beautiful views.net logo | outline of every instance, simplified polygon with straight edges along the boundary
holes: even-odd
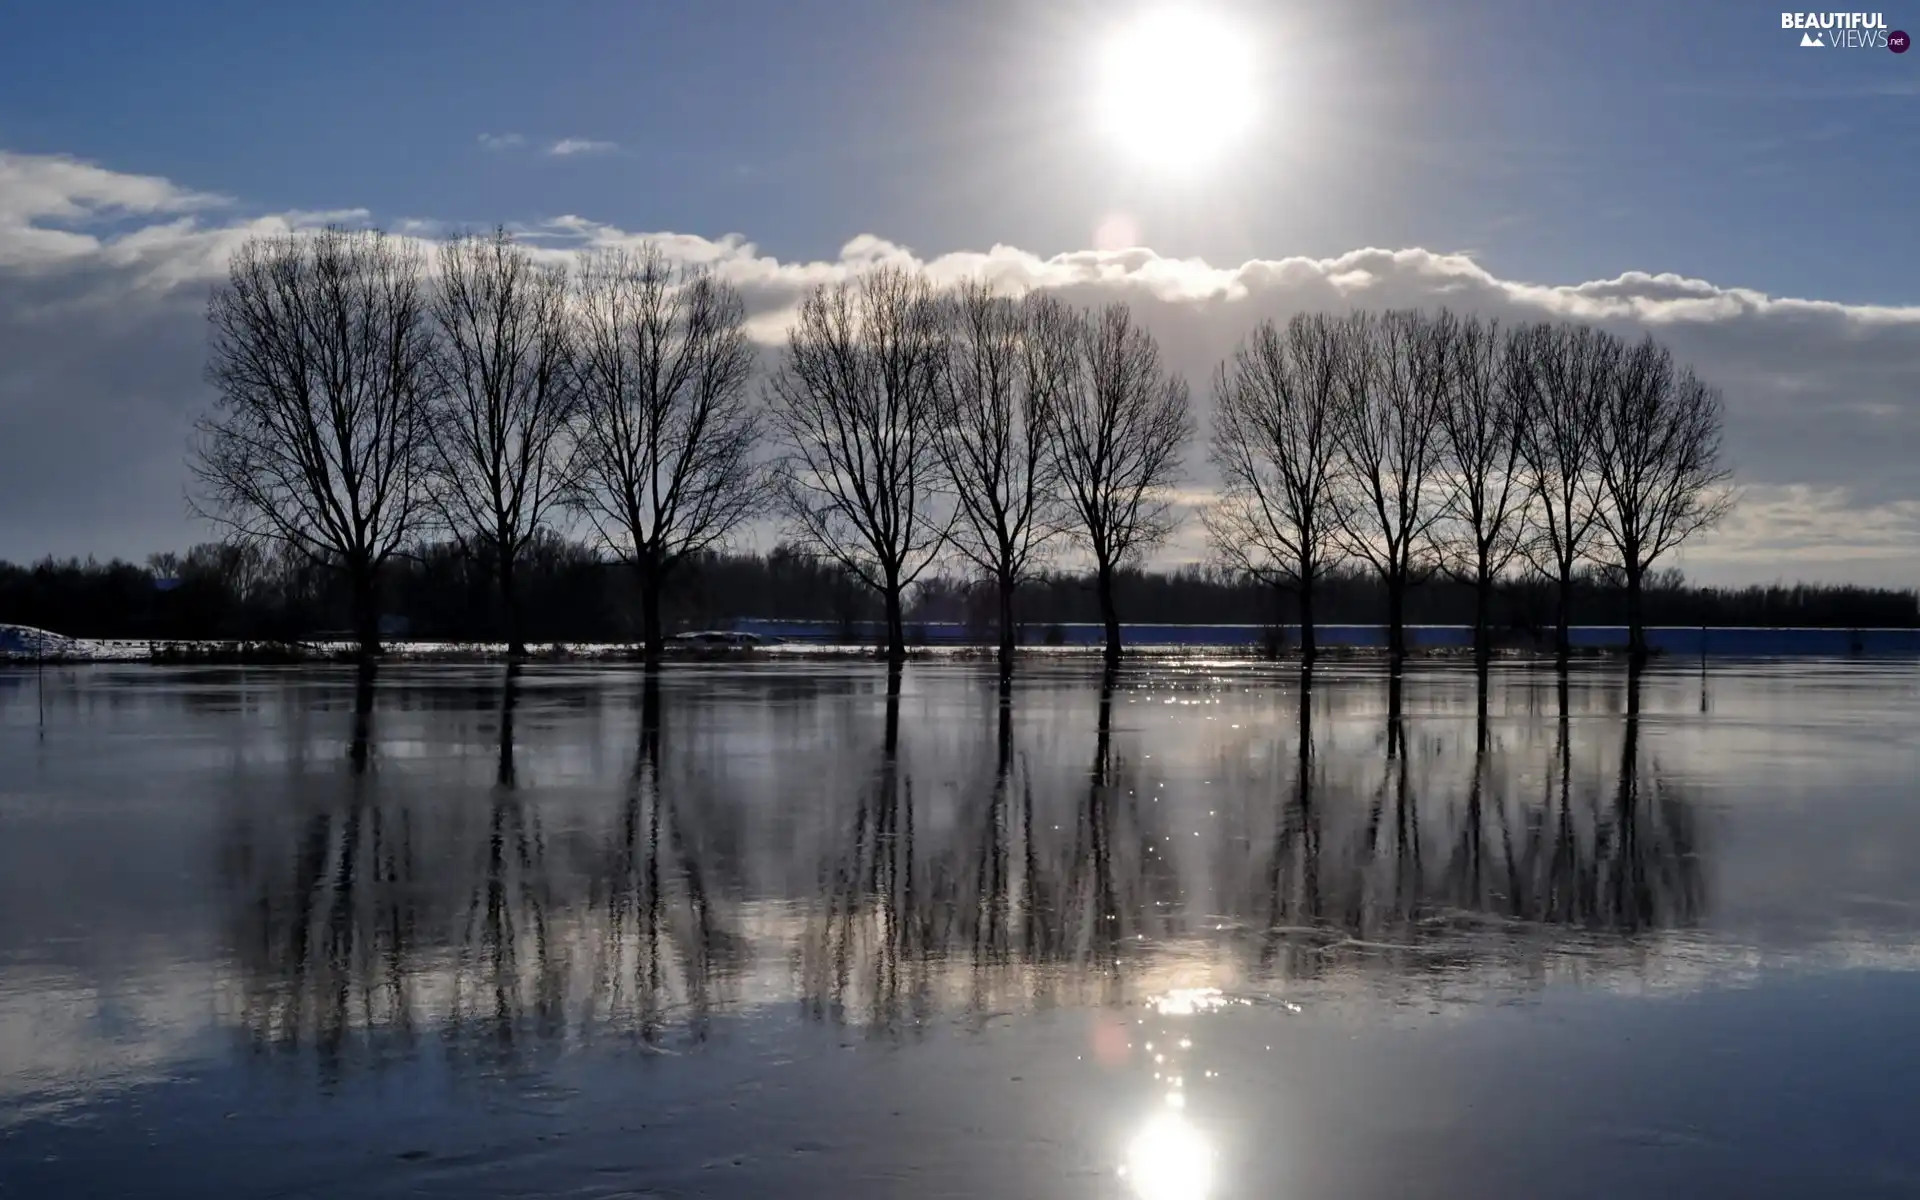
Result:
[[[1906,52],[1910,45],[1909,35],[1905,31],[1889,29],[1882,13],[1817,12],[1782,12],[1782,29],[1801,30],[1800,46],[1814,48],[1888,49],[1897,54]]]

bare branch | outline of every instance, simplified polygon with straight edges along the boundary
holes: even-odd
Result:
[[[1125,304],[1112,304],[1086,320],[1082,330],[1080,367],[1066,393],[1056,445],[1056,461],[1075,520],[1073,534],[1105,568],[1125,565],[1170,535],[1175,523],[1167,490],[1180,473],[1182,448],[1192,430],[1187,384],[1164,370],[1156,343],[1145,329],[1135,324]]]
[[[754,354],[745,332],[745,306],[737,290],[702,269],[675,269],[658,247],[646,244],[639,251],[602,251],[582,258],[575,290],[575,373],[582,414],[572,469],[574,503],[589,518],[607,549],[635,566],[641,581],[648,653],[661,649],[660,592],[669,575],[682,560],[723,542],[764,502],[762,480],[752,455],[757,441],[749,395]]]
[[[434,385],[428,304],[419,255],[380,233],[330,229],[318,234],[258,238],[239,248],[208,306],[211,341],[208,377],[219,393],[214,411],[200,421],[190,468],[200,487],[195,508],[239,537],[277,543],[315,563],[350,575],[363,649],[378,647],[376,571],[418,532],[427,513],[423,475],[427,462],[427,416]]]
[[[1494,321],[1468,317],[1453,322],[1445,349],[1447,370],[1442,408],[1444,516],[1452,536],[1442,541],[1443,569],[1458,579],[1482,585],[1500,576],[1521,553],[1531,495],[1522,466],[1522,419],[1530,392],[1525,372],[1515,370],[1515,340]]]
[[[1597,507],[1596,520],[1604,536],[1592,556],[1600,565],[1620,571],[1627,585],[1633,650],[1645,652],[1639,607],[1642,584],[1651,564],[1695,533],[1718,523],[1731,510],[1730,473],[1722,458],[1723,405],[1719,392],[1700,381],[1689,369],[1676,368],[1669,350],[1647,337],[1620,353],[1610,384],[1599,399],[1594,468],[1605,503]]]
[[[567,492],[566,468],[578,398],[574,382],[564,271],[539,265],[502,229],[485,238],[460,237],[441,247],[439,284],[431,308],[437,339],[433,360],[437,397],[428,426],[430,454],[429,495],[456,543],[470,556],[493,556],[508,613],[511,649],[522,648],[513,580],[519,558]]]
[[[1333,509],[1342,463],[1334,430],[1341,366],[1341,340],[1336,320],[1324,314],[1293,316],[1283,333],[1271,321],[1263,322],[1216,372],[1214,424],[1210,457],[1223,478],[1220,498],[1202,514],[1215,553],[1232,568],[1274,586],[1293,589],[1302,595],[1303,609],[1314,584],[1340,561]]]
[[[1062,397],[1076,369],[1077,325],[1073,312],[1055,298],[1036,293],[1022,302],[996,294],[987,281],[964,282],[946,304],[947,337],[937,377],[938,433],[935,444],[955,506],[949,543],[999,589],[1002,651],[1010,653],[1013,642],[1013,594],[1061,529],[1057,463],[1049,452]]]
[[[838,563],[886,601],[890,654],[903,655],[902,594],[935,559],[953,521],[941,506],[940,393],[944,340],[940,307],[923,276],[884,267],[850,281],[818,288],[806,298],[789,336],[784,362],[769,386],[769,411],[786,447],[781,486],[787,511],[800,540]]]
[[[1054,447],[1054,460],[1073,519],[1071,536],[1093,553],[1110,657],[1120,653],[1118,619],[1113,600],[1113,574],[1170,535],[1176,521],[1168,489],[1179,475],[1183,448],[1192,431],[1187,384],[1164,369],[1156,341],[1118,302],[1083,319],[1079,368],[1064,395]]]
[[[1347,465],[1334,511],[1344,549],[1379,573],[1388,591],[1390,652],[1397,660],[1405,650],[1401,615],[1406,587],[1436,569],[1431,533],[1444,510],[1438,475],[1443,449],[1441,422],[1452,316],[1392,310],[1384,314],[1354,313],[1342,322],[1343,342],[1335,435]]]

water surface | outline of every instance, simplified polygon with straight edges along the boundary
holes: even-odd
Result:
[[[1137,665],[1110,679],[1077,661],[1035,662],[1004,692],[989,668],[914,663],[892,689],[883,668],[852,662],[674,668],[655,680],[615,667],[390,666],[369,679],[348,669],[75,668],[0,676],[0,1196],[1323,1196],[1912,1195],[1920,1192],[1916,1102],[1920,815],[1920,668],[1836,660],[1625,672],[1421,667],[1396,684],[1374,669],[1291,670],[1205,663]]]

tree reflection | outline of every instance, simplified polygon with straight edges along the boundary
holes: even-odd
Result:
[[[911,989],[903,973],[913,968],[913,949],[922,943],[915,884],[914,801],[912,778],[901,762],[902,665],[890,664],[887,672],[882,736],[874,768],[860,785],[849,839],[824,870],[825,903],[807,923],[799,953],[801,999],[811,1015],[893,1028],[913,1013]]]
[[[356,670],[354,714],[349,755],[355,776],[363,775],[371,763],[372,747],[372,721],[374,706],[376,665],[373,659],[364,659]]]
[[[1704,880],[1695,850],[1698,839],[1697,819],[1692,805],[1675,801],[1676,784],[1653,761],[1643,765],[1640,710],[1644,667],[1636,663],[1629,668],[1625,717],[1612,818],[1599,829],[1596,856],[1606,863],[1608,907],[1605,914],[1607,926],[1629,932],[1696,923],[1705,907]]]
[[[508,664],[499,687],[494,786],[490,789],[484,856],[469,891],[451,978],[444,1033],[454,1045],[507,1062],[525,1045],[539,1045],[563,1025],[564,954],[549,935],[551,881],[545,866],[546,847],[536,811],[528,809],[518,787],[514,731],[520,665]]]
[[[1011,1008],[1127,1002],[1171,963],[1279,984],[1354,976],[1380,981],[1469,980],[1484,970],[1537,974],[1554,955],[1629,955],[1646,935],[1695,924],[1707,910],[1701,831],[1692,800],[1645,727],[1642,673],[1619,684],[1619,715],[1576,716],[1565,678],[1556,678],[1557,713],[1527,711],[1546,691],[1522,670],[1363,679],[1306,674],[1261,694],[1275,716],[1236,733],[1214,718],[1206,680],[1140,668],[1077,680],[887,673],[884,694],[744,676],[719,693],[693,675],[639,678],[632,757],[612,784],[579,783],[580,710],[516,664],[496,678],[484,706],[390,701],[397,684],[355,676],[345,762],[290,753],[259,801],[237,796],[222,862],[239,1023],[259,1046],[315,1054],[328,1068],[409,1053],[429,1036],[458,1056],[507,1065],[579,1037],[627,1035],[650,1047],[710,1037],[717,1018],[764,1000],[797,1000],[813,1018],[905,1033],[944,1013],[984,1021]],[[406,748],[448,744],[461,722],[487,728],[486,750],[448,764]],[[956,693],[980,716],[953,720]]]
[[[1099,701],[1096,739],[1084,817],[1084,851],[1075,856],[1091,874],[1079,890],[1090,893],[1091,914],[1086,964],[1100,977],[1111,981],[1120,968],[1118,953],[1121,936],[1121,911],[1114,878],[1115,866],[1112,846],[1113,778],[1116,772],[1112,746],[1112,711],[1116,669],[1111,663],[1103,673]]]
[[[1310,670],[1302,670],[1299,677],[1293,782],[1280,809],[1270,860],[1265,876],[1268,881],[1265,933],[1260,940],[1259,967],[1269,972],[1284,967],[1290,974],[1312,969],[1313,960],[1289,954],[1289,935],[1316,930],[1322,919],[1319,879],[1319,823],[1314,798],[1316,768],[1313,741],[1313,678]]]
[[[373,690],[365,676],[356,681],[347,770],[339,778],[295,778],[286,787],[295,807],[246,805],[228,830],[221,865],[227,886],[229,939],[239,973],[239,1024],[261,1048],[313,1055],[325,1071],[411,1052],[421,1032],[432,1030],[454,1054],[506,1064],[558,1045],[571,1027],[625,1028],[654,1043],[670,1028],[698,1037],[717,1002],[715,979],[744,962],[744,940],[708,895],[709,866],[682,818],[679,792],[700,789],[664,763],[659,680],[650,677],[642,694],[639,745],[609,838],[570,829],[556,843],[543,828],[543,810],[526,789],[515,737],[523,668],[513,664],[500,680],[482,821],[472,820],[474,798],[396,770],[376,772]]]
[[[292,836],[292,854],[279,856],[253,840],[268,831],[249,822],[235,832],[224,865],[235,896],[231,941],[241,972],[241,1023],[257,1045],[310,1048],[329,1072],[350,1053],[353,1031],[377,1027],[389,1035],[387,1044],[407,1047],[416,1029],[416,988],[410,962],[415,946],[417,911],[411,899],[415,860],[410,822],[375,801],[375,671],[369,662],[356,671],[348,746],[348,770],[336,798],[310,797],[304,817],[286,827]]]
[[[621,812],[618,838],[610,854],[598,855],[589,875],[587,908],[604,912],[602,937],[595,938],[592,1011],[597,1019],[633,1034],[655,1047],[671,1032],[683,1031],[697,1041],[705,1038],[713,1012],[728,999],[723,992],[745,958],[743,938],[711,888],[706,842],[690,831],[687,800],[691,796],[701,808],[714,798],[698,774],[673,768],[666,757],[661,673],[650,670],[643,676],[638,748]]]

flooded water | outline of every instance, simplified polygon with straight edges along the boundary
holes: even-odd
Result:
[[[391,666],[380,671],[89,667],[0,676],[0,1196],[1457,1197],[1920,1195],[1920,972],[1920,669],[1910,662],[1802,661],[1651,670],[1631,687],[1621,668],[1461,670],[1421,666],[1397,685],[1368,668],[1297,673],[1242,664],[1130,666],[1111,682],[1080,662],[1035,662],[1004,696],[990,668],[915,663],[891,692],[883,668],[855,663],[673,668],[655,683],[621,668]]]

